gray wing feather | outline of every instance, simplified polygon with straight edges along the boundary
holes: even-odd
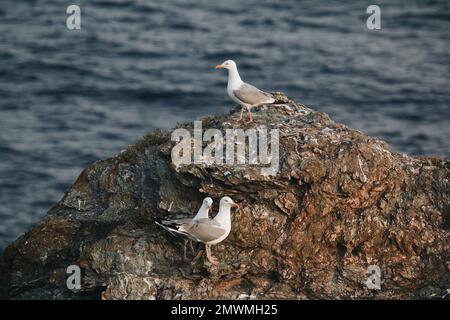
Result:
[[[182,236],[183,238],[187,238],[194,241],[201,242],[205,243],[219,238],[227,232],[217,221],[207,218],[202,219],[196,219],[198,220],[188,219],[167,220],[160,222],[162,223],[156,222],[156,223],[174,235]]]
[[[268,93],[264,92],[249,84],[245,83],[238,89],[233,91],[233,94],[241,101],[247,104],[252,105],[256,105],[265,103],[269,103],[273,102],[273,100],[272,96]]]
[[[191,222],[193,220],[190,218],[182,218],[182,219],[164,220],[161,222],[165,225],[180,225]]]
[[[190,236],[189,238],[189,235],[179,231],[179,229],[178,231],[179,225],[174,224],[170,224],[168,223],[175,220],[167,221],[168,220],[160,222],[156,221],[155,222],[156,224],[163,228],[174,236],[179,236],[192,240]]]
[[[226,233],[226,230],[220,226],[220,224],[215,221],[211,219],[205,219],[201,219],[193,221],[191,223],[180,226],[179,230],[190,235],[193,240],[205,243],[211,241],[215,240],[219,238]]]

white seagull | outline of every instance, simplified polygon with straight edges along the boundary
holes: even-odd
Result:
[[[212,264],[217,265],[219,260],[212,256],[210,246],[221,242],[228,236],[231,230],[231,208],[240,207],[229,197],[223,197],[220,201],[219,210],[218,214],[212,219],[207,218],[195,219],[188,219],[172,220],[172,224],[167,221],[157,224],[159,225],[171,233],[176,234],[194,241],[200,242],[205,244],[207,258]]]
[[[205,197],[203,201],[201,206],[196,215],[194,216],[193,220],[203,219],[205,218],[209,218],[209,214],[212,210],[212,206],[213,202],[212,198],[209,197]]]
[[[165,220],[161,221],[161,223],[160,223],[156,221],[156,223],[168,231],[175,236],[177,235],[174,233],[169,229],[165,227],[165,225],[180,224],[194,221],[202,219],[207,219],[209,218],[209,214],[212,210],[212,206],[213,202],[212,198],[208,197],[206,197],[203,201],[201,206],[196,215],[192,219],[188,218],[181,219]],[[184,257],[186,260],[186,248],[187,242],[191,240],[190,239],[185,237],[184,250]],[[192,246],[192,242],[190,242],[191,246],[191,250],[194,251],[194,250]]]
[[[250,109],[255,106],[263,104],[267,104],[274,103],[275,101],[271,94],[264,92],[253,86],[249,84],[242,81],[238,71],[236,63],[232,60],[227,60],[221,64],[218,65],[214,68],[219,69],[223,68],[228,70],[228,80],[227,91],[230,98],[234,101],[241,105],[242,109],[238,121],[241,121],[242,119],[244,108],[246,108],[249,114],[249,119],[246,123],[250,123],[254,120]]]

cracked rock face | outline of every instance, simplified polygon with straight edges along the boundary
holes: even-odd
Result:
[[[262,175],[261,165],[235,165],[195,164],[176,166],[171,162],[171,151],[174,145],[169,132],[154,132],[113,158],[96,162],[84,170],[63,197],[33,229],[14,242],[5,250],[2,260],[1,294],[12,299],[28,298],[79,299],[89,298],[116,299],[207,299],[218,298],[247,299],[370,298],[437,298],[442,296],[450,286],[450,273],[448,263],[450,259],[450,161],[438,158],[416,158],[392,152],[384,142],[332,121],[326,114],[314,111],[290,100],[282,94],[276,94],[277,105],[265,105],[254,109],[254,123],[250,125],[237,124],[232,118],[240,112],[203,119],[203,129],[214,128],[222,132],[234,128],[250,129],[265,126],[279,131],[279,170],[275,176]],[[216,213],[218,200],[225,195],[232,197],[242,207],[232,215],[232,231],[227,239],[213,248],[213,253],[222,262],[217,266],[210,265],[203,257],[193,258],[204,245],[194,244],[195,254],[188,249],[189,261],[183,259],[183,241],[172,236],[153,222],[155,218],[191,217],[205,196],[214,197]],[[81,289],[73,292],[66,287],[66,268],[70,265],[79,265],[82,271]],[[381,291],[367,288],[368,267],[372,265],[378,266],[381,273]],[[179,126],[193,131],[192,123]]]

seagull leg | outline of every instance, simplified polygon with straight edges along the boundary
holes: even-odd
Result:
[[[190,247],[193,254],[195,253],[195,249],[194,251],[192,240],[188,241],[190,242]]]
[[[204,250],[200,250],[195,257],[194,256],[193,262],[199,259],[204,252]]]
[[[186,247],[187,249],[187,241],[189,240],[184,240],[184,260],[187,260]]]
[[[217,258],[213,257],[211,253],[211,249],[209,245],[207,244],[205,244],[206,253],[208,261],[212,264],[214,265],[218,265],[219,264],[219,260],[218,262]]]
[[[241,110],[239,118],[235,120],[238,122],[242,121],[244,109],[245,108],[241,107]]]
[[[248,116],[249,120],[244,123],[248,124],[253,122],[253,118],[252,113],[249,109],[248,111]]]

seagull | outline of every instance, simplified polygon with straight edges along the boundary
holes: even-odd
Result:
[[[205,218],[209,218],[209,214],[212,210],[212,206],[213,202],[212,198],[208,197],[207,197],[203,199],[202,205],[195,216],[194,216],[193,220],[203,219]]]
[[[212,210],[212,206],[213,202],[212,198],[208,197],[207,197],[205,198],[204,198],[201,206],[194,218],[190,219],[188,218],[182,219],[164,220],[160,223],[156,221],[156,224],[160,225],[160,226],[169,231],[172,235],[176,236],[177,235],[170,230],[165,227],[165,225],[179,224],[186,223],[202,219],[207,219],[209,218],[209,214]],[[190,239],[185,237],[184,244],[184,259],[186,259],[186,250],[187,242],[191,240]],[[192,241],[190,242],[191,246],[191,250],[194,251],[193,247],[192,246]]]
[[[254,120],[250,109],[255,106],[263,104],[267,104],[274,103],[275,101],[271,94],[264,92],[253,86],[249,84],[242,81],[238,72],[236,63],[232,60],[227,60],[221,64],[220,64],[215,67],[217,69],[228,69],[228,80],[227,91],[230,98],[234,101],[241,105],[242,109],[238,121],[241,121],[242,119],[244,108],[246,108],[249,115],[249,119],[246,123],[250,123]]]
[[[216,266],[219,262],[216,258],[212,256],[210,246],[217,244],[227,238],[231,230],[231,208],[239,208],[238,204],[234,203],[230,197],[226,196],[221,198],[218,212],[214,219],[207,218],[193,219],[185,219],[166,221],[157,224],[173,234],[179,235],[194,241],[203,243],[205,244],[206,254],[208,261]]]

